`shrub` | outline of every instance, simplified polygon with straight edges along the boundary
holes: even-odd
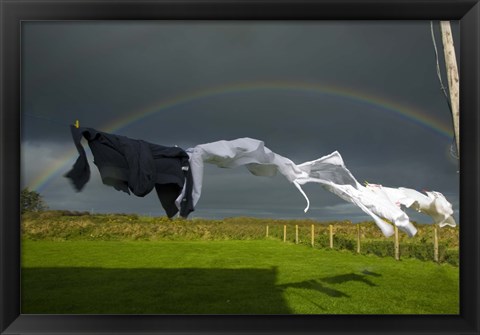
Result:
[[[319,234],[315,239],[315,246],[318,248],[325,248],[329,247],[330,243],[329,236],[326,234]]]
[[[372,254],[382,257],[394,257],[394,245],[393,241],[389,240],[369,240],[361,242],[361,253]]]
[[[333,240],[333,242],[334,248],[341,249],[349,250],[352,251],[356,250],[356,240],[354,240],[346,236],[340,235],[334,235]]]
[[[42,211],[48,209],[42,197],[38,192],[29,190],[28,188],[24,188],[20,193],[20,205],[21,213]]]
[[[455,266],[459,266],[459,260],[460,262],[459,254],[459,250],[457,249],[446,249],[445,247],[442,257],[439,259],[442,260],[445,262]]]

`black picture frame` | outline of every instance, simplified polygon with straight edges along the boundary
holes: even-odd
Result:
[[[479,206],[479,152],[480,38],[480,5],[477,0],[327,0],[275,0],[148,0],[87,0],[83,1],[39,0],[0,0],[1,34],[1,53],[0,170],[0,330],[2,334],[41,334],[59,333],[186,334],[209,333],[261,334],[274,333],[367,334],[380,333],[403,334],[480,334],[479,313]],[[460,191],[461,206],[460,253],[460,315],[308,315],[96,315],[20,315],[20,220],[19,209],[20,175],[20,35],[22,22],[32,20],[158,20],[162,19],[213,20],[427,20],[460,20],[460,91],[461,130]]]

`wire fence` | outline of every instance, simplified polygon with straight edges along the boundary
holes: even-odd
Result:
[[[395,226],[395,234],[389,238],[372,234],[372,229],[361,224],[353,225],[354,229],[344,224],[337,225],[333,224],[325,225],[321,224],[301,225],[280,225],[266,225],[265,235],[266,239],[279,239],[286,243],[291,243],[310,246],[319,249],[348,250],[358,254],[372,254],[383,257],[392,257],[399,261],[403,258],[416,258],[421,260],[458,265],[458,228],[440,228],[436,225],[423,226],[419,236],[409,237],[403,235]],[[442,242],[442,233],[444,233],[445,238]]]
[[[409,237],[397,229],[392,237],[386,238],[373,222],[367,221],[354,224],[349,221],[320,222],[311,220],[295,220],[265,219],[245,217],[237,217],[214,220],[209,219],[171,220],[166,217],[141,216],[134,214],[106,214],[60,210],[22,213],[22,238],[37,240],[147,240],[153,241],[170,240],[246,240],[271,239],[326,250],[347,250],[357,254],[371,254],[383,257],[392,257],[398,260],[405,258],[416,258],[421,260],[452,264],[458,266],[459,260],[459,227],[449,227],[439,228],[433,225],[423,224],[415,224],[418,231],[414,237]]]

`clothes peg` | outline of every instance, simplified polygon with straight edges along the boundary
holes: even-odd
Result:
[[[78,128],[79,128],[79,120],[76,120],[75,123],[75,127]]]

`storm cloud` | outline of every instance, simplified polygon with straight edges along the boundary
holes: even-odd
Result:
[[[22,27],[22,187],[31,187],[40,192],[50,208],[165,215],[154,192],[143,199],[128,195],[103,185],[90,157],[93,176],[83,191],[77,193],[62,175],[70,169],[76,156],[68,125],[79,119],[81,125],[165,145],[177,145],[184,148],[218,140],[250,137],[262,140],[269,149],[298,163],[318,158],[337,150],[341,153],[348,168],[358,180],[394,187],[400,186],[443,192],[454,205],[458,218],[459,178],[457,162],[450,152],[453,139],[450,110],[440,88],[429,21],[296,22],[174,21],[100,22],[27,22]],[[270,178],[254,177],[242,168],[230,170],[207,166],[203,192],[193,217],[251,216],[356,220],[369,219],[360,210],[327,192],[317,185],[305,185],[312,204],[310,211],[303,214],[304,199],[293,186],[281,176]],[[434,25],[442,66],[441,41],[437,21]],[[458,25],[454,22],[454,41],[458,42]]]

